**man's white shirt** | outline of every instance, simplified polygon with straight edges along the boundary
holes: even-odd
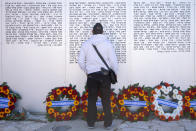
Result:
[[[92,35],[90,39],[83,43],[81,47],[78,59],[78,63],[81,69],[87,74],[88,74],[100,71],[101,67],[107,69],[107,68],[96,52],[93,46],[94,45],[95,45],[102,56],[106,62],[109,66],[111,68],[115,71],[116,75],[118,71],[118,65],[117,58],[112,45],[110,41],[109,41],[105,35],[101,34],[95,34],[97,35]]]

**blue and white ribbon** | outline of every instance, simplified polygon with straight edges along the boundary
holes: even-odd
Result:
[[[124,106],[139,106],[143,107],[147,106],[146,103],[146,101],[134,101],[128,100],[124,100]],[[96,106],[102,106],[101,100],[99,100],[96,102]]]
[[[190,101],[190,107],[196,107],[196,101]]]
[[[158,98],[158,100],[157,98],[158,104],[163,105],[174,108],[177,108],[178,107],[178,103],[173,102],[168,100]]]
[[[128,100],[124,100],[124,106],[135,106],[146,107],[147,105],[146,106],[146,101],[134,101]]]
[[[4,108],[2,109],[7,108],[9,107],[7,103],[5,104],[0,104],[0,108]]]
[[[52,106],[50,107],[59,107],[70,106],[74,105],[74,100],[65,100],[63,101],[50,101],[52,102]]]
[[[4,98],[0,97],[0,108],[8,108],[9,106],[8,105],[9,99],[8,98]]]
[[[101,100],[99,100],[96,102],[96,106],[102,106],[102,104]]]

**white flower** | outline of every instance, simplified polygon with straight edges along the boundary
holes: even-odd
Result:
[[[163,115],[165,113],[162,111],[163,110],[159,111],[159,115]]]
[[[181,95],[177,95],[177,100],[181,100],[180,101],[182,100],[182,96]]]
[[[167,88],[164,92],[165,94],[169,94],[169,90]]]
[[[174,109],[173,112],[174,114],[178,114],[179,111],[178,108]]]
[[[162,92],[165,93],[166,89],[163,89]]]
[[[163,93],[166,89],[167,88],[161,88],[161,90]]]
[[[160,98],[161,94],[160,90],[157,94],[158,98],[159,96]]]
[[[172,87],[170,86],[166,88],[170,91],[172,91]]]
[[[179,112],[182,110],[182,106],[178,106],[177,109]]]
[[[174,89],[173,92],[174,94],[178,94],[178,90],[176,89]]]
[[[163,112],[163,116],[165,113],[162,107],[161,107],[160,111]]]
[[[151,103],[155,105],[155,107],[159,106],[158,103],[158,101],[154,101]]]
[[[180,112],[179,110],[176,114],[176,116],[179,115],[177,116],[181,116],[180,113]]]
[[[156,100],[158,97],[158,96],[159,95],[155,94],[153,95]]]
[[[177,114],[175,115],[173,115],[172,118],[175,119]]]
[[[183,105],[183,101],[178,101],[178,106],[182,107],[181,106]]]
[[[159,91],[156,87],[155,90],[156,93],[160,92],[160,89]]]
[[[161,111],[159,110],[161,110],[159,105],[155,105],[155,110]]]
[[[166,113],[164,114],[166,118],[167,120],[171,115],[171,113]]]
[[[163,91],[167,89],[166,86],[162,86],[161,91],[165,92]]]
[[[175,119],[177,114],[177,112],[173,112],[171,115],[172,118]]]
[[[163,111],[162,107],[158,105],[157,109],[158,107],[158,111]]]
[[[173,99],[177,99],[177,94],[173,94],[172,98],[173,96]]]

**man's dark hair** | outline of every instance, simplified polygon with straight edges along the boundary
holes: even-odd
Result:
[[[96,23],[93,28],[93,34],[102,34],[103,32],[103,28],[101,24],[100,23]]]

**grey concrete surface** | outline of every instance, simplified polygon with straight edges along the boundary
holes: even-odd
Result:
[[[106,130],[103,125],[103,121],[99,122],[96,122],[95,127],[94,129],[88,129],[87,125],[85,121],[79,118],[74,120],[66,121],[62,121],[56,122],[58,121],[51,122],[47,121],[47,120],[44,115],[31,115],[27,120],[21,121],[9,121],[1,120],[0,123],[0,131],[106,131]],[[157,119],[157,120],[142,121],[134,122],[125,121],[120,119],[115,119],[113,122],[112,130],[111,128],[110,131],[196,131],[196,120],[182,119],[178,121],[167,122],[161,121]]]

